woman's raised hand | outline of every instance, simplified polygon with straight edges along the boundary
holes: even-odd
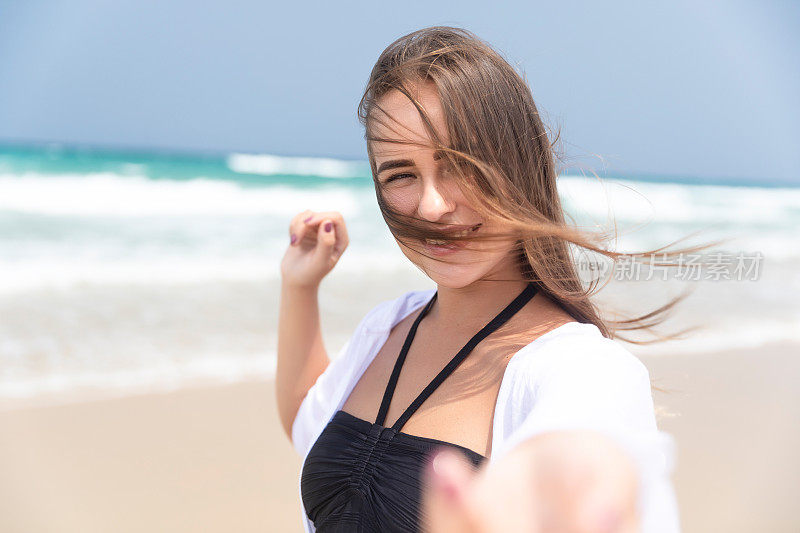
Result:
[[[316,287],[327,274],[332,270],[347,247],[349,242],[345,223],[341,214],[335,211],[317,212],[307,210],[295,216],[292,220],[289,227],[290,244],[281,262],[281,274],[284,283],[294,287]]]

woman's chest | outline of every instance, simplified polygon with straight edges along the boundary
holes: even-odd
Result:
[[[449,374],[442,371],[470,338],[465,334],[436,335],[420,328],[399,372],[394,390],[387,394],[387,388],[408,330],[408,325],[400,324],[392,332],[355,385],[341,410],[366,421],[375,422],[381,405],[388,394],[388,408],[383,426],[391,427],[402,417],[408,417],[398,430],[410,435],[440,440],[468,448],[481,455],[490,456],[492,425],[495,405],[505,369],[510,353],[499,346],[479,345]],[[407,410],[422,397],[424,401],[408,416]],[[429,397],[425,393],[426,387],[430,392]]]

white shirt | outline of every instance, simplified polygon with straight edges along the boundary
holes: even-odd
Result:
[[[515,353],[509,361],[502,379],[493,419],[491,464],[501,458],[516,445],[536,435],[557,430],[596,430],[610,437],[628,453],[636,465],[639,481],[638,509],[643,533],[674,533],[680,531],[677,505],[670,477],[674,463],[674,444],[672,436],[657,429],[648,371],[642,362],[618,343],[603,336],[595,325],[569,322],[545,333]],[[300,407],[292,426],[292,443],[304,460],[310,449],[334,414],[342,408],[355,385],[386,341],[393,326],[432,299],[435,289],[409,292],[393,300],[383,302],[372,309],[362,320],[347,343],[309,390]],[[302,514],[306,533],[316,530],[303,509]]]

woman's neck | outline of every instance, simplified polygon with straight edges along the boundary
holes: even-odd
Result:
[[[490,319],[498,313],[523,291],[529,281],[520,279],[513,281],[479,281],[462,288],[450,288],[439,285],[437,289],[437,299],[427,318],[431,322],[442,326],[441,329],[462,328],[473,329],[482,327]]]

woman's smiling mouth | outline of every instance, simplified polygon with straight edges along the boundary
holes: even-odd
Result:
[[[426,249],[435,254],[444,254],[451,253],[458,250],[462,246],[464,241],[455,241],[431,239],[425,239],[423,243]],[[462,237],[470,235],[478,231],[483,223],[479,223],[457,231],[453,229],[449,230],[440,230],[444,233],[447,233],[455,237]]]

